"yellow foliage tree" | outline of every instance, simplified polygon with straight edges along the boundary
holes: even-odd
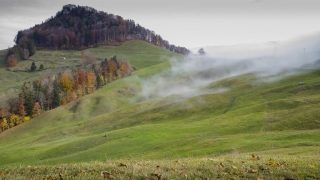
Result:
[[[15,126],[20,124],[20,117],[18,115],[14,114],[10,116],[9,123],[9,127],[11,128]]]
[[[87,73],[86,85],[88,93],[90,93],[94,91],[94,89],[96,81],[96,77],[94,72],[92,71],[91,71]]]
[[[74,83],[74,79],[72,75],[71,74],[67,74],[65,73],[61,75],[60,80],[61,85],[64,92],[69,93],[73,91]]]
[[[63,74],[62,74],[60,78],[60,82],[62,89],[65,93],[66,97],[67,97],[66,102],[70,99],[70,93],[73,92],[74,88],[74,84],[75,82],[73,76],[70,74],[65,73]]]
[[[4,119],[0,120],[0,127],[2,130],[2,132],[7,129],[8,129],[8,125],[7,120],[6,118],[2,118]]]
[[[23,116],[23,121],[24,123],[29,121],[30,119],[30,117],[29,116],[25,116],[24,118]]]

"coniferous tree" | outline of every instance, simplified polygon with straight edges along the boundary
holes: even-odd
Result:
[[[44,68],[43,64],[42,63],[39,68],[40,71],[45,69]]]
[[[52,107],[55,108],[61,105],[61,99],[60,95],[61,89],[60,83],[56,78],[53,82],[52,100]]]
[[[28,83],[24,83],[22,90],[24,94],[24,104],[27,115],[30,116],[33,114],[33,110],[32,112],[34,106],[35,100],[34,102],[35,97],[34,96],[34,92],[32,84],[29,81]]]
[[[30,68],[32,72],[36,71],[36,67],[37,68],[34,61],[33,63],[32,61],[32,64]]]

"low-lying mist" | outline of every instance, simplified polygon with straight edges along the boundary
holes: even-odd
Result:
[[[314,36],[303,37],[288,41],[267,43],[260,46],[254,45],[240,45],[224,47],[225,53],[222,54],[217,52],[216,54],[212,51],[207,52],[206,55],[190,55],[181,60],[173,59],[170,60],[171,68],[149,78],[141,80],[141,84],[142,90],[140,95],[145,100],[169,96],[173,98],[188,98],[205,94],[219,93],[229,90],[224,87],[209,90],[205,87],[211,83],[229,77],[249,73],[253,73],[261,80],[265,82],[279,80],[284,77],[283,74],[292,74],[297,72],[302,69],[307,69],[314,68],[319,63],[320,55],[320,35],[312,35]],[[277,77],[281,72],[282,76]],[[272,78],[267,78],[272,75]]]

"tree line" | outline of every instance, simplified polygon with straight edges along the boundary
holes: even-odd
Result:
[[[70,5],[65,5],[61,11],[57,12],[55,16],[48,19],[43,23],[26,30],[19,31],[14,41],[17,45],[22,41],[29,39],[34,41],[37,47],[44,47],[54,49],[65,49],[80,50],[89,47],[94,47],[100,45],[118,45],[125,41],[133,39],[140,39],[154,44],[168,50],[182,54],[187,54],[190,52],[188,49],[170,44],[159,35],[152,31],[141,26],[130,19],[126,20],[120,16],[96,10],[90,7],[84,6],[79,6],[68,4]]]
[[[18,43],[11,48],[8,49],[7,55],[6,57],[7,67],[13,67],[17,65],[18,61],[22,60],[26,60],[31,56],[33,56],[36,52],[36,47],[34,41],[31,39],[21,38]]]
[[[25,82],[22,86],[21,90],[17,96],[8,97],[1,103],[0,112],[0,132],[1,132],[25,122],[45,111],[64,105],[88,94],[89,94],[115,80],[126,77],[131,75],[133,69],[127,60],[123,59],[119,59],[115,56],[109,59],[107,59],[97,62],[95,55],[93,53],[83,52],[82,55],[82,68],[68,72],[61,73],[56,76],[51,76],[39,80],[35,80],[31,82]]]

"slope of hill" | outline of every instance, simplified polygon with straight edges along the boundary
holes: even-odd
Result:
[[[56,165],[74,163],[74,165],[62,165],[65,169],[65,175],[74,176],[75,169],[84,168],[77,174],[86,173],[86,169],[95,169],[96,172],[82,175],[88,178],[96,178],[100,176],[96,170],[103,170],[106,166],[114,174],[121,174],[118,165],[123,162],[134,167],[141,162],[146,165],[142,171],[128,168],[122,177],[144,178],[154,172],[148,160],[153,160],[151,164],[167,166],[171,169],[193,167],[187,173],[191,179],[208,176],[219,177],[220,172],[227,179],[236,176],[226,167],[222,167],[221,161],[235,171],[240,171],[247,174],[237,178],[282,177],[305,177],[311,173],[313,178],[318,176],[316,169],[320,164],[313,159],[319,156],[319,107],[320,97],[318,93],[320,85],[320,71],[302,71],[298,74],[273,82],[266,83],[270,79],[278,78],[279,75],[264,77],[264,81],[252,74],[245,74],[220,80],[202,88],[211,92],[218,88],[224,88],[228,90],[215,93],[202,94],[192,97],[176,98],[177,95],[147,99],[141,99],[141,83],[150,78],[155,74],[170,68],[169,57],[180,57],[178,55],[141,41],[129,41],[122,46],[114,47],[101,47],[87,50],[102,58],[119,53],[127,58],[138,70],[130,77],[113,82],[93,94],[86,96],[66,105],[44,113],[28,122],[13,128],[0,134],[0,170],[14,179],[21,176],[30,177],[44,175],[48,175],[48,171],[57,175]],[[80,52],[74,51],[52,51],[42,50],[32,57],[36,62],[46,63],[45,67],[61,69],[62,61],[61,57],[66,57],[65,61],[71,66],[75,66],[80,57]],[[180,170],[172,170],[171,174],[164,169],[157,169],[168,177],[178,178],[182,176]],[[268,168],[275,168],[272,174],[266,175],[264,170],[258,169],[266,164],[270,164]],[[248,153],[258,154],[262,161],[251,160],[243,165],[249,158]],[[17,70],[22,70],[28,67],[28,63],[19,63]],[[36,171],[20,164],[42,167]],[[166,87],[183,77],[167,81]],[[182,162],[166,165],[173,159],[177,159]],[[289,165],[283,166],[279,162],[283,161]],[[215,167],[212,173],[212,157]],[[81,164],[85,162],[93,162],[89,165]],[[104,162],[112,160],[108,166]],[[240,170],[234,170],[235,165]],[[23,73],[18,71],[9,73]],[[161,53],[167,54],[164,58]],[[20,170],[26,173],[21,175]],[[297,154],[302,159],[297,159]],[[279,161],[278,166],[275,161]]]
[[[153,99],[141,102],[134,101],[139,93],[139,76],[144,77],[153,71],[143,71],[133,76],[114,82],[95,93],[87,96],[67,105],[45,113],[29,122],[14,128],[0,135],[1,154],[2,158],[1,165],[10,164],[50,164],[76,162],[101,161],[108,159],[129,158],[152,159],[213,156],[237,153],[247,153],[251,152],[269,154],[276,152],[280,155],[291,154],[308,155],[317,154],[320,145],[318,141],[320,124],[317,120],[320,116],[318,112],[320,97],[318,93],[320,81],[319,71],[306,72],[287,78],[275,83],[259,83],[254,75],[249,74],[228,78],[211,84],[207,89],[213,89],[217,87],[225,87],[231,90],[218,94],[207,94],[177,101],[171,97]],[[158,64],[152,68],[159,70],[168,65]],[[298,82],[304,82],[303,86]]]
[[[37,53],[28,60],[22,61],[15,67],[10,69],[9,72],[5,67],[5,58],[6,50],[0,51],[0,80],[2,84],[0,88],[0,95],[6,93],[11,89],[15,89],[19,90],[24,82],[42,78],[51,75],[55,75],[68,69],[73,69],[80,65],[82,51],[56,51],[43,49],[37,51]],[[166,50],[141,40],[126,41],[122,46],[104,46],[83,50],[85,51],[94,53],[97,59],[103,60],[101,59],[109,58],[115,55],[126,58],[134,67],[141,69],[164,62],[173,57],[179,58],[183,57],[178,54]],[[44,71],[28,72],[33,60],[38,68],[42,63],[45,69]]]

